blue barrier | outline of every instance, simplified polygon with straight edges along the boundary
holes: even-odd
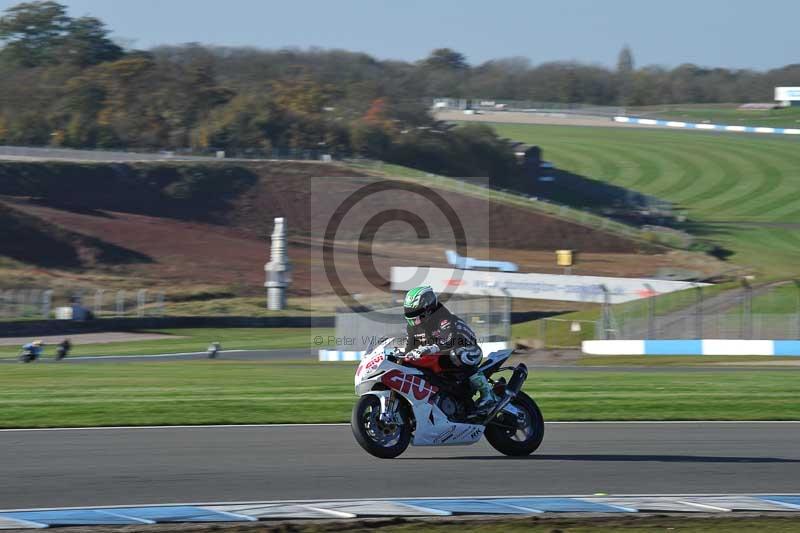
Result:
[[[593,355],[648,355],[652,356],[667,355],[698,355],[721,356],[729,355],[756,356],[795,356],[800,357],[800,340],[756,340],[720,339],[683,340],[599,340],[583,341],[582,346],[583,353]]]
[[[694,355],[703,353],[703,344],[701,340],[644,340],[644,354],[649,355]]]
[[[776,356],[800,356],[800,341],[773,341],[774,345],[773,354]]]
[[[636,125],[657,126],[675,128],[703,130],[704,131],[715,131],[749,133],[761,133],[791,135],[800,135],[800,129],[792,128],[781,128],[750,126],[723,125],[700,123],[692,123],[680,121],[676,121],[623,116],[616,116],[612,119],[618,123],[622,123]]]

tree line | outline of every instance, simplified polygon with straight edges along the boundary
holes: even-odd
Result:
[[[95,148],[226,150],[233,153],[281,148],[315,149],[336,155],[356,154],[452,175],[495,175],[513,171],[514,161],[511,145],[480,124],[451,128],[436,122],[429,112],[432,97],[504,99],[607,105],[638,105],[691,102],[770,101],[774,85],[800,84],[800,64],[765,72],[703,68],[690,64],[671,69],[656,67],[635,68],[631,51],[624,48],[616,69],[571,62],[557,62],[533,65],[525,58],[496,59],[472,67],[458,51],[440,48],[418,62],[379,60],[368,55],[340,50],[269,50],[205,46],[196,43],[128,51],[114,42],[102,21],[92,17],[70,18],[64,5],[50,0],[21,3],[6,10],[0,22],[0,143]]]

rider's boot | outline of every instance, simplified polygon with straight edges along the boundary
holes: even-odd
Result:
[[[477,372],[468,379],[473,392],[479,393],[479,398],[475,405],[476,409],[474,414],[479,415],[488,414],[491,409],[497,403],[498,399],[494,393],[491,385],[485,375],[481,372]]]

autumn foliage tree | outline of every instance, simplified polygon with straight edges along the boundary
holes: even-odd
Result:
[[[442,127],[430,113],[431,98],[436,97],[608,105],[647,105],[660,103],[770,101],[775,85],[800,85],[800,64],[763,72],[704,67],[687,63],[673,68],[635,65],[631,48],[622,48],[616,69],[570,61],[533,64],[526,58],[495,59],[473,66],[461,52],[441,47],[417,62],[379,60],[368,55],[341,50],[295,49],[268,50],[204,46],[196,43],[157,47],[147,51],[125,50],[114,42],[102,21],[92,17],[70,17],[65,6],[53,0],[23,2],[7,9],[0,19],[0,143],[8,144],[165,150],[190,149],[202,151],[224,150],[232,154],[258,154],[273,150],[316,150],[338,156],[357,155],[381,159],[444,174],[498,176],[512,172],[512,148],[483,127]]]

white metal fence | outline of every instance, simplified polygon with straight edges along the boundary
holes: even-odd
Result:
[[[57,309],[62,308],[81,309],[85,313],[89,313],[86,318],[117,317],[159,317],[164,315],[165,296],[162,291],[146,289],[120,290],[109,289],[77,290],[30,288],[0,290],[0,319],[7,320],[34,319],[57,319]]]

